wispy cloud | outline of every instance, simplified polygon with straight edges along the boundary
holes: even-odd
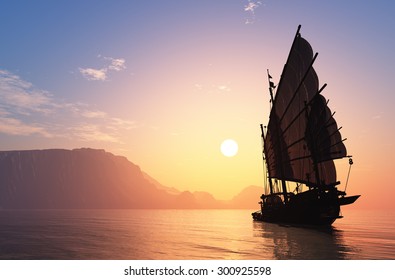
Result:
[[[231,91],[230,87],[229,87],[226,85],[221,85],[217,87],[219,91],[224,92],[230,92]]]
[[[105,118],[109,115],[105,112],[96,110],[92,111],[86,110],[81,112],[80,111],[81,116],[88,118]]]
[[[245,24],[250,24],[254,23],[256,19],[255,12],[262,4],[262,3],[263,2],[259,1],[248,0],[248,2],[244,7],[244,11],[248,14],[248,18],[246,19]]]
[[[51,133],[47,131],[45,127],[43,127],[38,124],[34,124],[25,123],[21,120],[10,117],[0,117],[0,132],[11,135],[19,135],[26,136],[34,134],[37,134],[48,138],[49,137],[54,137]]]
[[[229,85],[225,84],[215,85],[211,85],[207,86],[199,83],[196,83],[194,86],[195,91],[202,92],[210,94],[217,93],[224,93],[229,92],[231,91],[231,87]]]
[[[113,58],[109,57],[104,57],[104,59],[110,61],[110,65],[108,67],[109,70],[120,71],[126,69],[126,63],[125,59],[120,58],[118,59]]]
[[[85,68],[79,68],[80,73],[88,80],[99,81],[103,81],[107,79],[107,69],[105,68],[101,69]]]
[[[112,127],[116,127],[120,126],[128,130],[136,128],[140,126],[136,121],[131,121],[119,118],[118,118],[113,117],[108,119]]]
[[[196,83],[194,86],[195,89],[199,91],[201,91],[204,87],[202,84]]]
[[[45,91],[36,88],[30,83],[21,79],[17,76],[9,72],[4,70],[0,70],[0,94],[1,106],[6,109],[11,110],[16,110],[16,112],[21,114],[28,115],[34,112],[38,112],[47,113],[51,111],[51,97],[49,93]]]
[[[102,127],[96,124],[81,124],[81,125],[74,127],[70,128],[70,133],[77,137],[81,140],[89,142],[106,142],[121,143],[120,139],[115,134],[104,131]]]
[[[108,72],[111,71],[115,71],[117,72],[126,69],[126,60],[122,58],[119,58],[105,57],[101,55],[98,55],[98,58],[102,58],[103,60],[107,62],[105,66],[101,68],[97,69],[93,68],[85,68],[79,67],[79,71],[83,76],[85,78],[88,80],[93,81],[104,81],[108,79]]]
[[[19,135],[23,136],[36,135],[48,138],[58,137],[67,138],[83,141],[98,141],[122,143],[121,136],[121,132],[132,129],[137,127],[137,123],[133,121],[111,116],[106,112],[93,108],[87,104],[76,102],[75,103],[65,102],[56,98],[48,92],[37,88],[32,84],[24,80],[18,76],[6,70],[0,70],[0,133],[11,135]]]

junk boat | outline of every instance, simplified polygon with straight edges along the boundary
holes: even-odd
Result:
[[[341,183],[336,180],[336,171],[334,160],[349,158],[349,175],[353,162],[351,156],[347,155],[346,148],[337,124],[325,98],[321,93],[327,85],[319,86],[318,76],[312,66],[319,53],[313,54],[312,48],[308,41],[301,36],[299,25],[278,85],[275,85],[268,71],[268,75],[271,109],[267,126],[260,125],[263,144],[263,157],[265,168],[265,189],[260,202],[261,210],[251,214],[253,219],[266,222],[311,225],[330,225],[337,219],[342,218],[340,210],[341,206],[354,203],[360,195],[347,196],[345,191],[347,186],[348,178],[343,192],[336,187]]]

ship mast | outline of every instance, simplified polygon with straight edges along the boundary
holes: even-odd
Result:
[[[296,32],[286,63],[283,68],[282,75],[281,75],[282,77],[287,68],[292,50],[293,50],[296,40],[300,34],[299,32],[301,28],[301,25],[299,25]],[[272,104],[273,108],[276,100],[273,95],[273,91],[272,91],[274,87],[273,83],[271,83],[270,79],[271,77],[268,71],[269,85],[269,90]],[[288,195],[286,183],[284,179],[281,180],[282,191],[284,198],[284,202],[287,203],[288,201]],[[280,136],[280,134],[279,136],[278,125],[278,121],[276,121],[275,128],[276,126],[276,131],[275,136],[278,141]],[[282,179],[284,174],[282,166],[280,167],[281,178],[282,176]],[[280,79],[280,80],[277,91],[281,88],[282,83],[282,79]],[[282,161],[283,160],[279,161],[282,162]],[[271,113],[270,116],[272,115]]]
[[[266,156],[267,152],[265,146],[265,138],[264,129],[262,124],[260,124],[261,132],[262,141],[263,145],[263,160],[265,161],[266,159],[266,166],[268,167],[269,166],[268,157],[264,156],[265,154]],[[270,190],[270,194],[272,194],[274,193],[273,189],[273,185],[272,180],[270,174],[270,168],[267,168],[269,186]]]

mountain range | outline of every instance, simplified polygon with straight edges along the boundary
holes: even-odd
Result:
[[[164,186],[125,157],[114,155],[103,150],[84,148],[75,150],[57,149],[14,151],[0,151],[0,209],[156,209],[226,209],[235,208],[258,209],[257,201],[262,192],[262,187],[250,186],[245,188],[230,200],[218,200],[207,192],[198,192],[180,191],[173,187]]]

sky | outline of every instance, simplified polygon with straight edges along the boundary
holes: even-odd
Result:
[[[319,1],[272,0],[132,1],[39,1],[1,1],[0,18],[0,150],[15,150],[60,148],[71,149],[83,147],[99,148],[126,157],[164,185],[191,191],[208,191],[219,199],[229,199],[249,185],[263,185],[263,167],[259,124],[268,122],[269,98],[266,72],[269,68],[274,82],[278,82],[298,25],[302,24],[301,33],[319,54],[315,66],[321,84],[329,84],[322,94],[328,99],[331,110],[336,112],[336,118],[349,153],[354,160],[347,188],[349,194],[362,194],[361,198],[352,207],[368,209],[383,208],[395,210],[392,200],[395,190],[392,176],[395,156],[393,145],[395,138],[395,97],[392,82],[395,76],[395,16],[395,4],[391,1]],[[224,139],[234,139],[238,144],[238,153],[232,157],[223,156],[220,147]],[[336,164],[342,190],[347,177],[348,163],[347,159]]]

